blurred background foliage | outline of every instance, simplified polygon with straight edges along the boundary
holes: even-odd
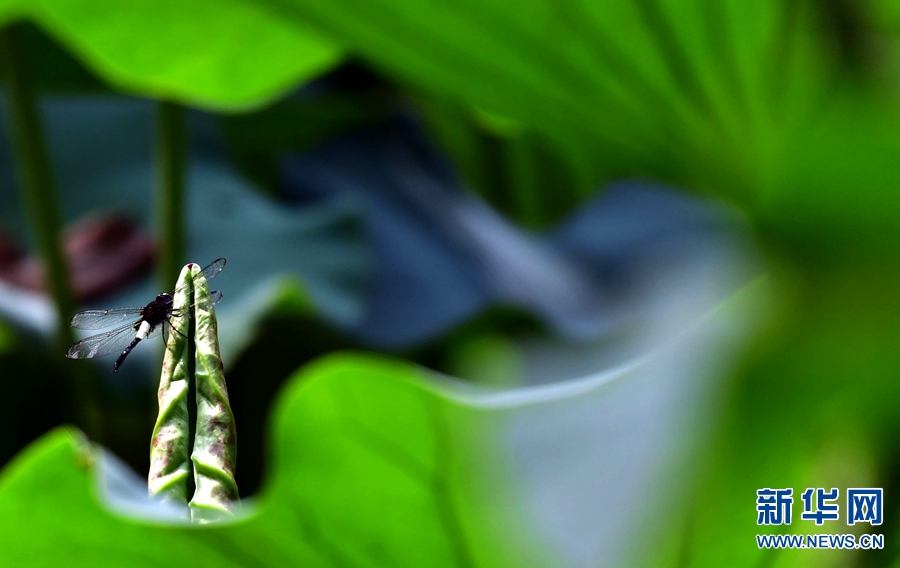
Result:
[[[388,203],[370,163],[347,156],[377,155],[378,145],[425,138],[442,162],[424,150],[410,160],[438,184],[454,178],[527,234],[547,235],[586,209],[613,180],[638,177],[668,184],[690,195],[721,198],[745,214],[759,245],[772,290],[771,318],[743,347],[740,367],[725,383],[724,401],[709,431],[709,450],[692,464],[683,520],[672,524],[650,564],[680,566],[893,565],[897,507],[886,499],[884,551],[822,553],[760,551],[753,545],[754,491],[762,487],[883,487],[890,497],[900,482],[898,410],[898,302],[900,199],[898,84],[900,3],[888,0],[810,2],[703,0],[413,2],[404,0],[134,2],[41,0],[0,3],[0,19],[16,29],[30,79],[41,97],[52,158],[59,160],[66,136],[83,146],[72,125],[134,117],[133,145],[112,140],[96,163],[147,154],[143,174],[109,181],[141,180],[130,194],[151,224],[148,176],[153,110],[140,97],[188,107],[189,161],[254,189],[260,196],[297,207],[298,215],[270,222],[301,225],[312,258],[333,260],[341,266],[311,260],[288,266],[303,282],[284,285],[258,305],[247,304],[228,373],[242,444],[238,483],[243,493],[254,494],[266,466],[263,450],[264,418],[280,385],[300,364],[339,348],[379,350],[458,376],[509,386],[520,374],[521,356],[511,338],[561,332],[539,304],[484,294],[426,324],[414,310],[403,325],[360,317],[353,292],[371,282],[370,266],[384,266],[383,247],[404,237],[361,246],[359,236],[408,205],[382,210],[384,217],[359,215],[357,193],[323,208],[321,191],[370,182],[376,204]],[[5,393],[0,459],[5,460],[55,424],[79,420],[58,385],[59,364],[47,360],[37,324],[25,333],[0,320],[0,359]],[[152,416],[152,386],[111,387],[98,378],[96,395],[104,416],[100,440],[138,470],[146,470],[146,428]],[[63,219],[69,224],[113,194],[58,176]],[[3,186],[3,227],[33,250],[34,238],[15,195],[10,171]],[[106,106],[70,124],[53,118],[77,115],[74,104],[93,100]],[[418,204],[405,219],[441,228]],[[399,187],[410,170],[387,167],[383,176]],[[188,187],[212,187],[223,180],[190,175]],[[218,254],[188,233],[190,253]],[[189,213],[212,198],[186,198]],[[146,289],[105,300],[146,296]]]

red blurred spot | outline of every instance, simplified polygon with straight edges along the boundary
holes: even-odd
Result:
[[[64,236],[64,251],[69,268],[72,287],[77,301],[82,304],[95,301],[126,286],[145,274],[152,268],[155,251],[151,238],[140,230],[129,218],[121,215],[104,215],[85,218],[66,230]],[[43,269],[41,263],[32,255],[28,256],[7,233],[0,231],[0,279],[20,287],[34,291],[45,291]]]

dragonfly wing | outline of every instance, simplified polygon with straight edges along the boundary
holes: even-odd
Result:
[[[205,267],[202,271],[203,275],[207,281],[213,278],[217,274],[224,268],[226,262],[226,258],[219,258],[214,261]]]
[[[226,258],[219,258],[208,265],[201,271],[204,278],[208,281],[220,272],[224,267],[226,262]],[[187,284],[178,287],[169,294],[173,296],[182,291]]]
[[[105,310],[85,310],[77,313],[71,320],[71,324],[74,328],[89,330],[102,329],[115,326],[131,319],[136,320],[142,316],[144,307],[125,307]],[[211,263],[202,270],[203,275],[208,281],[221,271],[227,261],[223,258],[219,258]],[[212,292],[211,296],[214,306],[222,297],[221,292]],[[172,297],[184,287],[180,287],[171,293]]]
[[[109,332],[99,334],[88,337],[77,342],[70,348],[66,354],[67,358],[80,359],[98,357],[121,351],[131,342],[136,332],[135,328],[133,324],[127,324]]]
[[[87,310],[76,313],[71,322],[72,326],[79,329],[91,330],[108,328],[122,323],[130,319],[136,320],[141,317],[143,308],[135,307],[128,307],[104,310]]]
[[[183,307],[177,310],[173,310],[171,314],[172,317],[181,317],[189,313],[190,309],[195,306],[197,302],[195,301],[191,306]],[[222,291],[211,291],[210,296],[211,302],[213,306],[217,304],[223,297]]]

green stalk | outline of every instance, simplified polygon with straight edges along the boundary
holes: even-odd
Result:
[[[26,70],[28,65],[22,43],[20,25],[12,25],[0,30],[6,74],[11,128],[21,194],[45,270],[45,280],[58,316],[57,347],[61,353],[75,340],[69,322],[74,312],[74,302],[61,243],[61,214],[52,169],[44,141],[36,94]],[[91,437],[97,439],[99,415],[90,378],[86,370],[81,370],[77,366],[69,366],[68,374],[71,379],[76,410],[73,414],[79,419],[81,428]]]
[[[36,233],[36,239],[46,270],[46,281],[60,319],[58,333],[63,344],[70,344],[73,340],[73,333],[68,323],[74,312],[74,305],[65,262],[60,241],[61,225],[58,200],[49,159],[45,148],[36,97],[26,72],[25,54],[22,49],[19,26],[11,26],[2,31],[12,129],[23,201],[26,206],[30,222]]]
[[[185,173],[187,153],[184,109],[176,104],[163,101],[158,103],[157,116],[157,163],[158,167],[157,208],[157,241],[159,245],[158,278],[163,289],[169,289],[179,273],[185,254],[185,226],[184,213]]]
[[[533,162],[535,157],[528,140],[524,134],[510,136],[502,141],[505,158],[508,184],[510,192],[514,218],[524,227],[532,229],[539,228],[544,220],[541,212],[540,195],[540,189]]]

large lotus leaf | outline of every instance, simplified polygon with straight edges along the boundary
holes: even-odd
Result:
[[[361,2],[346,0],[324,4],[299,0],[269,0],[300,19],[316,23],[382,67],[414,83],[566,137],[611,142],[634,163],[667,167],[665,159],[695,158],[698,150],[715,151],[704,138],[709,135],[721,146],[723,134],[733,136],[732,144],[753,144],[746,129],[767,128],[766,121],[786,101],[763,96],[773,87],[806,92],[815,78],[796,69],[807,62],[811,48],[796,38],[810,31],[806,14],[792,14],[782,2],[636,2],[629,0],[595,3],[573,1],[550,3],[532,0],[510,5],[499,0],[478,4],[400,1]],[[775,57],[787,50],[792,57]]]
[[[646,104],[645,93],[631,89],[607,69],[594,47],[562,24],[559,15],[570,6],[553,7],[535,1],[512,6],[499,1],[478,5],[402,2],[357,3],[350,0],[323,5],[293,0],[272,0],[287,13],[318,24],[375,63],[415,85],[463,100],[503,115],[532,124],[564,139],[569,148],[578,148],[584,140],[608,142],[607,149],[615,154],[606,164],[614,163],[615,158],[645,163],[658,161],[659,152],[668,155],[677,147],[669,123],[682,124],[689,107],[675,89],[665,69],[651,63],[652,79],[665,94],[674,94],[674,101],[663,99],[664,108],[655,97],[653,105]],[[629,23],[616,19],[610,22],[632,46],[647,44],[630,32]],[[665,110],[673,111],[660,124],[655,121]],[[577,22],[592,21],[580,14],[572,14]],[[627,63],[642,66],[642,60]]]
[[[735,342],[746,328],[747,308],[759,310],[758,286],[751,287],[717,308],[710,307],[709,286],[686,274],[684,282],[671,281],[639,334],[642,352],[619,364],[562,383],[511,390],[487,391],[440,377],[410,364],[367,355],[335,354],[300,371],[283,391],[273,422],[270,474],[262,492],[234,522],[198,528],[167,520],[166,511],[147,502],[139,483],[130,484],[110,459],[93,456],[69,430],[56,431],[28,448],[0,476],[0,550],[13,565],[48,566],[258,565],[355,566],[563,566],[630,565],[647,557],[632,537],[651,538],[680,516],[671,516],[690,459],[707,424],[714,386],[732,365]]]
[[[27,11],[27,2],[19,0],[6,0],[0,4],[0,21],[6,22],[14,20],[22,16]]]
[[[122,4],[105,0],[39,0],[32,2],[3,2],[0,6],[0,18],[9,22],[17,16],[26,16],[74,53],[88,67],[113,86],[128,92],[215,109],[236,109],[260,105],[277,97],[329,69],[341,59],[341,50],[323,35],[296,21],[288,21],[254,2],[242,0],[175,2],[167,0],[144,0]]]
[[[601,169],[592,176],[651,173],[687,188],[714,192],[747,206],[779,237],[802,238],[832,248],[839,242],[874,243],[900,219],[899,201],[891,197],[898,182],[890,163],[900,147],[894,100],[882,94],[894,91],[889,69],[897,47],[871,33],[865,5],[842,11],[835,5],[769,0],[760,2],[683,0],[646,1],[618,0],[603,2],[525,0],[514,4],[496,0],[476,4],[394,0],[315,2],[304,0],[267,0],[298,20],[314,23],[386,71],[437,96],[451,98],[521,122],[555,139],[575,163]],[[870,18],[888,18],[884,10],[873,10]],[[882,77],[869,72],[875,68],[889,70]],[[842,38],[840,29],[856,33]]]

